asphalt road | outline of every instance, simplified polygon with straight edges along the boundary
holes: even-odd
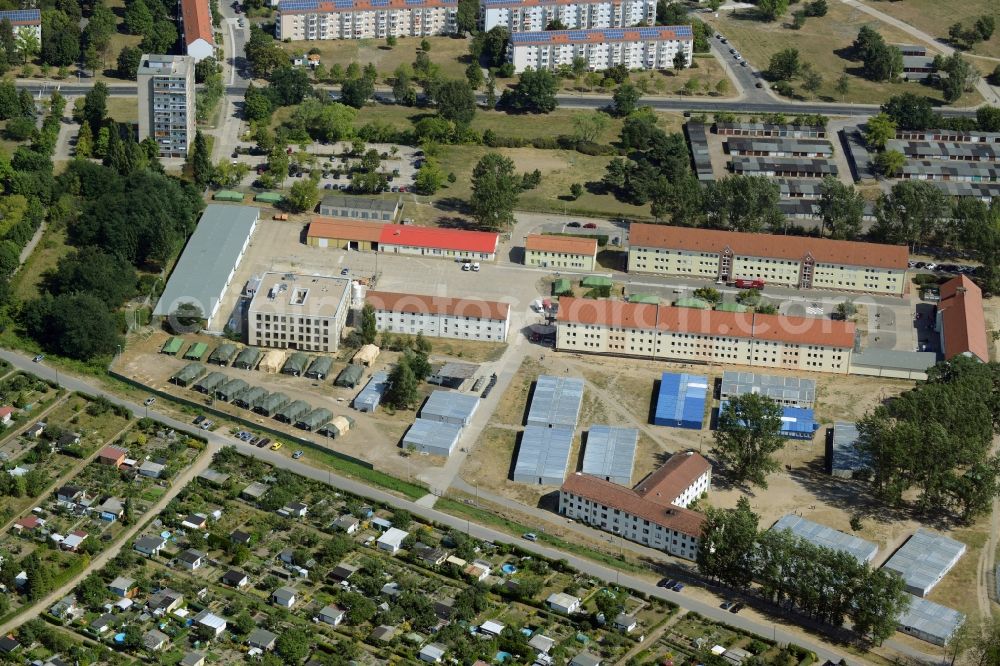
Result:
[[[350,493],[406,510],[412,514],[448,527],[467,532],[471,537],[496,542],[512,542],[509,535],[426,507],[356,481],[314,468],[268,449],[260,449],[214,433],[201,431],[190,423],[183,422],[151,409],[147,415],[176,430],[208,438],[211,444],[234,446],[243,453],[317,481],[323,482]],[[518,542],[519,547],[547,558],[564,559],[581,572],[609,583],[614,582],[656,597],[667,599],[687,609],[746,631],[773,638],[783,643],[792,642],[814,651],[821,660],[828,659],[836,662],[843,658],[851,665],[866,663],[831,646],[816,642],[772,624],[762,623],[746,616],[734,615],[721,609],[674,592],[668,592],[648,582],[564,552],[537,543]],[[147,414],[147,409],[141,405],[105,391],[75,376],[59,372],[41,363],[35,364],[26,356],[7,350],[0,350],[0,357],[16,367],[60,384],[67,389],[102,396],[129,409],[138,416]]]
[[[777,102],[758,102],[725,100],[669,98],[646,98],[641,102],[657,110],[668,111],[712,112],[727,111],[746,113],[811,113],[840,116],[863,117],[874,115],[879,111],[878,105]],[[16,87],[29,90],[33,94],[48,94],[57,88],[63,95],[82,95],[87,93],[94,84],[41,84],[30,81],[16,81]],[[561,108],[598,109],[608,106],[611,96],[556,95]],[[135,85],[116,84],[108,87],[110,96],[134,96],[138,93]],[[226,87],[226,95],[242,99],[247,86],[247,82],[239,82]],[[943,108],[938,110],[943,116],[975,116],[975,110]],[[479,103],[485,103],[485,95],[477,95]]]

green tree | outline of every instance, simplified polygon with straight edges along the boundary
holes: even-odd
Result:
[[[427,195],[436,193],[444,184],[446,176],[440,166],[435,159],[430,158],[426,158],[420,168],[418,169],[414,179],[414,189],[418,194]]]
[[[457,5],[456,24],[456,31],[460,34],[466,33],[470,34],[475,32],[478,26],[479,8],[478,0],[459,0]]]
[[[940,78],[940,84],[946,101],[955,102],[966,92],[971,92],[980,78],[979,70],[960,54],[956,52],[946,57],[939,56],[935,58],[935,67],[946,76]]]
[[[572,120],[574,131],[574,135],[577,140],[591,142],[597,141],[610,124],[607,114],[597,111],[589,113],[577,113],[573,115]]]
[[[897,128],[909,130],[925,130],[939,126],[940,118],[933,110],[930,100],[926,97],[916,95],[912,93],[904,93],[904,94],[892,97],[881,107],[881,111],[887,114],[896,124]]]
[[[577,200],[583,194],[584,190],[583,186],[579,183],[572,183],[570,187],[570,195],[573,200]]]
[[[377,332],[375,313],[373,306],[369,303],[365,303],[362,312],[362,317],[360,329],[360,333],[363,344],[373,344],[376,338]]]
[[[90,124],[91,130],[95,132],[99,131],[103,124],[107,115],[107,101],[109,94],[108,88],[103,82],[99,81],[85,94],[82,115],[84,121]]]
[[[470,63],[465,69],[466,80],[470,88],[475,91],[484,85],[485,79],[481,66],[477,63]]]
[[[41,44],[35,33],[29,30],[23,30],[18,32],[15,38],[16,42],[16,51],[21,57],[22,64],[26,64],[37,55],[41,52]]]
[[[392,88],[393,96],[396,103],[405,106],[415,106],[417,99],[416,92],[412,84],[413,72],[407,65],[400,65],[394,72]]]
[[[732,176],[711,183],[705,192],[704,205],[710,224],[718,228],[728,228],[736,231],[759,232],[763,230],[780,228],[784,223],[784,217],[778,207],[780,193],[777,184],[768,178],[756,176]]]
[[[618,117],[626,117],[635,111],[641,97],[641,93],[639,89],[630,83],[626,82],[617,88],[613,94],[611,108],[612,114]]]
[[[499,105],[513,112],[522,113],[549,113],[557,107],[556,93],[558,89],[558,81],[553,73],[546,70],[534,70],[529,68],[522,72],[517,83],[510,89],[504,91],[500,98]]]
[[[914,245],[924,243],[932,237],[946,216],[950,213],[944,193],[927,181],[904,180],[896,183],[888,194],[883,194],[876,203],[876,221],[871,232],[874,237],[884,241]]]
[[[81,35],[78,20],[68,16],[65,12],[58,10],[44,10],[42,14],[42,36],[40,50],[42,61],[54,66],[71,65],[80,57],[80,39]],[[26,36],[22,39],[29,39],[26,31],[18,34]]]
[[[396,365],[390,373],[388,380],[389,386],[385,394],[386,402],[397,409],[408,409],[414,406],[418,399],[418,381],[405,356],[400,358]]]
[[[444,118],[460,126],[468,126],[475,116],[476,102],[474,91],[465,80],[446,80],[436,87],[435,97],[439,114]]]
[[[814,95],[818,93],[823,84],[823,78],[813,67],[806,67],[803,72],[802,79],[802,88]]]
[[[1000,132],[1000,107],[983,105],[978,108],[976,112],[976,121],[980,131],[991,132]]]
[[[483,156],[472,170],[472,197],[470,203],[473,215],[482,227],[497,230],[506,228],[514,223],[513,210],[521,191],[521,180],[515,172],[513,161],[498,153],[491,152]]]
[[[753,512],[746,497],[741,495],[734,509],[707,508],[697,555],[697,563],[699,572],[708,578],[717,580],[737,589],[748,589],[753,579],[759,516]]]
[[[850,91],[850,79],[846,72],[836,79],[835,90],[840,97],[841,101],[845,98]]]
[[[317,182],[313,177],[299,179],[293,183],[290,189],[286,202],[292,212],[311,212],[319,202],[320,194]]]
[[[771,398],[758,394],[745,394],[730,399],[720,413],[718,428],[715,435],[715,446],[713,450],[731,477],[738,483],[748,482],[766,488],[766,476],[779,468],[772,455],[784,446],[784,438],[780,435],[781,423],[781,407]]]
[[[201,187],[207,186],[212,177],[213,168],[211,162],[211,158],[205,137],[200,130],[197,129],[188,160],[194,182]]]
[[[874,161],[874,166],[879,173],[888,178],[896,178],[906,163],[906,157],[901,152],[894,150],[889,150],[876,154]]]
[[[288,629],[284,629],[277,638],[275,645],[275,653],[282,657],[285,664],[302,662],[309,654],[311,642],[310,637],[302,628],[295,627]]]
[[[867,145],[871,148],[877,150],[883,150],[889,140],[894,139],[896,134],[896,122],[886,112],[881,112],[867,120],[865,132],[865,140]]]
[[[785,81],[790,80],[795,77],[800,73],[802,67],[798,49],[792,48],[787,48],[775,53],[770,60],[767,72],[770,79],[777,81]]]
[[[342,84],[341,91],[341,102],[358,109],[362,108],[371,98],[374,93],[374,83],[365,77],[361,77],[347,80]]]
[[[820,186],[821,197],[819,203],[821,216],[823,223],[823,231],[829,233],[831,238],[840,239],[855,239],[861,230],[865,204],[863,196],[853,186],[845,185],[838,179],[828,175],[823,180]]]
[[[96,296],[110,308],[118,308],[126,299],[135,295],[137,286],[137,273],[131,263],[118,256],[93,246],[85,246],[74,250],[59,259],[56,268],[46,273],[43,278],[43,283],[48,292],[55,295],[83,292]]]
[[[136,80],[137,76],[137,71],[141,61],[142,53],[136,48],[125,45],[119,53],[117,60],[117,75],[122,78],[129,80]]]
[[[144,0],[133,0],[127,4],[124,16],[124,23],[126,28],[130,34],[142,36],[151,32],[153,28],[154,20],[152,13]]]
[[[757,16],[762,20],[768,22],[772,22],[776,20],[787,12],[789,4],[789,0],[758,0],[757,5]]]

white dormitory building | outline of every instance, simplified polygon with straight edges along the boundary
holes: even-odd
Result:
[[[481,23],[485,32],[500,25],[512,33],[545,31],[552,22],[558,21],[568,29],[579,29],[625,27],[654,24],[656,16],[656,0],[594,0],[590,1],[584,0],[483,0],[481,4]]]
[[[366,301],[374,307],[377,330],[400,334],[415,335],[421,332],[424,336],[478,341],[499,342],[506,341],[510,325],[510,307],[508,303],[376,291],[369,291],[366,296]]]
[[[576,58],[584,58],[590,71],[600,71],[619,65],[625,65],[631,70],[660,70],[673,68],[675,56],[679,53],[684,53],[686,66],[690,66],[693,52],[693,34],[690,26],[658,26],[652,27],[587,29],[513,33],[507,57],[518,73],[528,68],[550,70],[572,65]]]
[[[629,228],[628,272],[713,279],[728,283],[741,278],[763,280],[768,284],[778,284],[805,289],[823,289],[900,295],[904,293],[909,256],[907,246],[839,240],[750,233],[635,223]]]
[[[662,550],[672,555],[694,561],[696,557],[704,519],[702,514],[686,508],[696,499],[708,492],[711,484],[711,465],[699,454],[692,452],[674,454],[663,466],[648,476],[632,489],[583,473],[572,474],[561,486],[559,494],[559,512],[567,517],[618,535],[623,538]]]
[[[42,34],[41,9],[33,8],[35,9],[23,9],[0,11],[0,21],[7,20],[11,23],[14,34],[18,35],[22,33],[31,33],[40,43]]]
[[[280,0],[275,30],[277,39],[308,40],[359,39],[384,39],[388,37],[422,37],[455,33],[456,26],[457,0]]]
[[[736,313],[659,305],[561,297],[557,316],[556,349],[562,351],[615,355],[668,361],[747,365],[752,367],[848,374],[855,341],[855,324],[827,319],[746,313]]]

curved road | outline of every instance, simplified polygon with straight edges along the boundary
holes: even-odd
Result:
[[[150,409],[149,416],[176,430],[207,438],[209,442],[208,454],[223,446],[234,446],[243,453],[317,481],[323,482],[350,493],[406,510],[414,515],[469,534],[477,539],[510,542],[510,535],[426,507],[373,487],[310,466],[267,449],[261,450],[238,441],[200,430],[194,426]],[[834,647],[786,630],[773,624],[766,624],[741,615],[733,615],[714,606],[674,593],[668,593],[646,581],[538,543],[524,542],[517,546],[548,558],[564,559],[581,572],[608,582],[614,581],[649,595],[669,600],[687,609],[746,631],[774,638],[782,643],[792,642],[814,651],[821,660],[829,659],[835,662],[843,658],[851,665],[866,663],[860,659],[842,652]],[[8,350],[0,350],[0,357],[16,367],[51,381],[57,381],[66,389],[104,397],[129,409],[138,416],[147,413],[144,406],[119,397],[75,376],[56,371],[44,365],[32,363],[28,357]],[[87,569],[35,606],[31,611],[0,627],[1,634],[35,615],[62,596],[91,571],[102,565],[115,554],[126,540],[121,540],[117,546],[98,556]],[[203,456],[177,480],[186,482],[207,466],[209,456]],[[176,483],[154,508],[160,509],[164,499],[172,498],[184,484]],[[917,652],[911,656],[927,657]]]

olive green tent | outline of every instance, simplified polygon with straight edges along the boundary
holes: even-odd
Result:
[[[309,362],[309,356],[302,352],[294,352],[285,363],[280,373],[295,376],[301,376],[307,367]]]
[[[183,345],[183,339],[179,337],[171,337],[163,346],[160,351],[165,354],[176,355],[181,349]]]
[[[216,371],[210,373],[196,382],[193,389],[206,394],[212,394],[219,387],[229,379],[225,374]]]
[[[743,313],[748,312],[748,307],[737,303],[724,302],[717,305],[715,309],[720,312]]]
[[[266,416],[271,416],[290,402],[290,399],[284,394],[279,392],[275,392],[257,401],[253,406],[253,411]]]
[[[709,305],[706,301],[696,298],[683,298],[676,301],[675,306],[678,307],[691,308],[704,310],[709,309]]]
[[[245,347],[238,355],[233,363],[233,367],[241,369],[250,370],[255,369],[262,356],[262,352],[258,349],[251,347]]]
[[[281,203],[284,199],[282,194],[271,192],[263,192],[255,195],[254,197],[254,201],[266,203],[275,205]]]
[[[203,375],[206,370],[200,363],[190,363],[170,378],[170,382],[183,387],[186,387]]]
[[[315,359],[309,366],[305,374],[306,378],[323,380],[330,374],[333,363],[333,359],[329,357],[321,356]]]
[[[208,349],[208,344],[201,342],[197,342],[192,345],[184,355],[183,358],[187,360],[200,360],[205,354]]]
[[[213,195],[213,200],[229,202],[241,202],[244,200],[244,196],[241,192],[221,190]]]
[[[362,366],[353,364],[349,364],[342,370],[335,380],[334,385],[342,387],[353,388],[361,381],[364,371]]]
[[[581,285],[585,287],[611,287],[613,284],[611,278],[600,276],[587,276],[581,280]]]
[[[264,398],[268,396],[269,392],[265,389],[261,387],[254,386],[249,388],[233,400],[234,405],[245,409],[249,409]]]
[[[658,296],[651,294],[633,294],[627,298],[629,303],[651,304],[658,305],[660,300]]]
[[[237,355],[237,345],[230,343],[223,343],[213,351],[209,357],[208,362],[223,366],[228,365],[231,360]]]
[[[296,427],[309,431],[316,431],[322,426],[330,422],[334,415],[328,410],[324,408],[317,408],[298,418],[295,422]]]
[[[311,406],[303,400],[297,400],[292,402],[276,412],[273,417],[278,420],[287,423],[294,423],[301,417],[311,410]]]
[[[552,295],[559,296],[572,293],[572,288],[570,280],[565,278],[561,278],[554,281],[552,285]]]

